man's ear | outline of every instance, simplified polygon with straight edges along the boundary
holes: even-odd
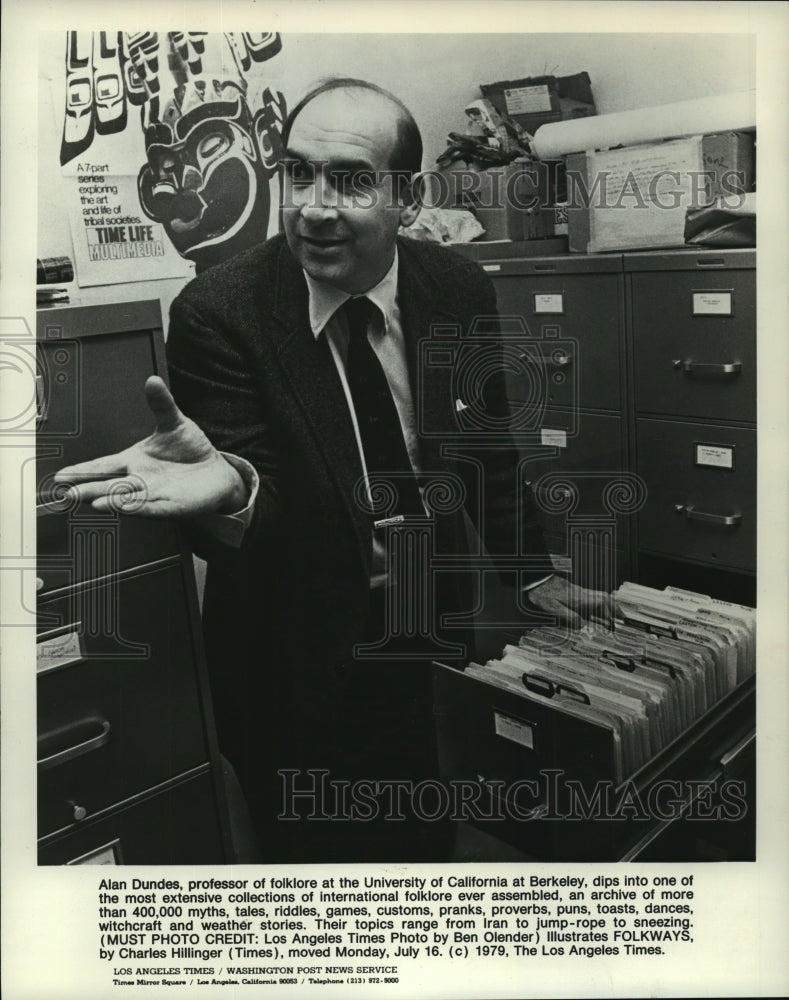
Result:
[[[404,182],[401,191],[401,197],[400,222],[401,226],[406,228],[412,225],[420,213],[423,203],[425,185],[423,176],[419,174],[414,174],[410,181]]]

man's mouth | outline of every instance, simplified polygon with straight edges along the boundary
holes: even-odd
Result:
[[[341,238],[301,235],[300,239],[309,246],[318,249],[331,249],[343,245],[346,241]]]

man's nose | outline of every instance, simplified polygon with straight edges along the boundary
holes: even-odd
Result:
[[[312,183],[304,186],[297,191],[294,199],[298,205],[301,216],[308,222],[312,224],[335,220],[338,216],[337,193],[327,179],[319,173]]]

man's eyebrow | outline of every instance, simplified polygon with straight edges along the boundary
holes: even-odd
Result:
[[[283,159],[290,161],[295,161],[301,163],[306,163],[307,161],[299,154],[295,151],[288,147],[284,152]]]

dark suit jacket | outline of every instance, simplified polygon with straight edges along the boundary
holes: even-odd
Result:
[[[316,340],[309,325],[307,286],[302,272],[281,235],[209,270],[188,285],[172,305],[167,351],[172,389],[179,406],[201,426],[218,449],[248,458],[260,474],[260,492],[252,524],[239,551],[218,548],[210,554],[204,606],[204,625],[221,741],[246,740],[238,755],[249,754],[264,712],[282,726],[274,742],[308,730],[330,714],[335,691],[333,665],[347,659],[364,626],[369,596],[372,519],[354,500],[354,488],[362,473],[350,415],[326,338]],[[496,315],[493,285],[479,267],[442,247],[401,239],[398,295],[414,396],[420,416],[422,465],[427,472],[448,472],[460,478],[466,493],[465,511],[480,527],[491,552],[543,554],[542,537],[533,520],[529,497],[518,489],[515,449],[501,445],[494,449],[463,447],[456,402],[462,389],[452,380],[460,352],[480,350],[476,338],[468,339],[476,317]],[[437,549],[456,555],[468,549],[463,509],[435,516]],[[442,573],[438,609],[471,610],[473,574]],[[497,373],[483,381],[487,412],[500,415],[505,405],[503,379]],[[427,365],[422,356],[435,325],[461,333]],[[449,636],[455,641],[468,637],[455,629]],[[462,462],[450,452],[467,452]]]

